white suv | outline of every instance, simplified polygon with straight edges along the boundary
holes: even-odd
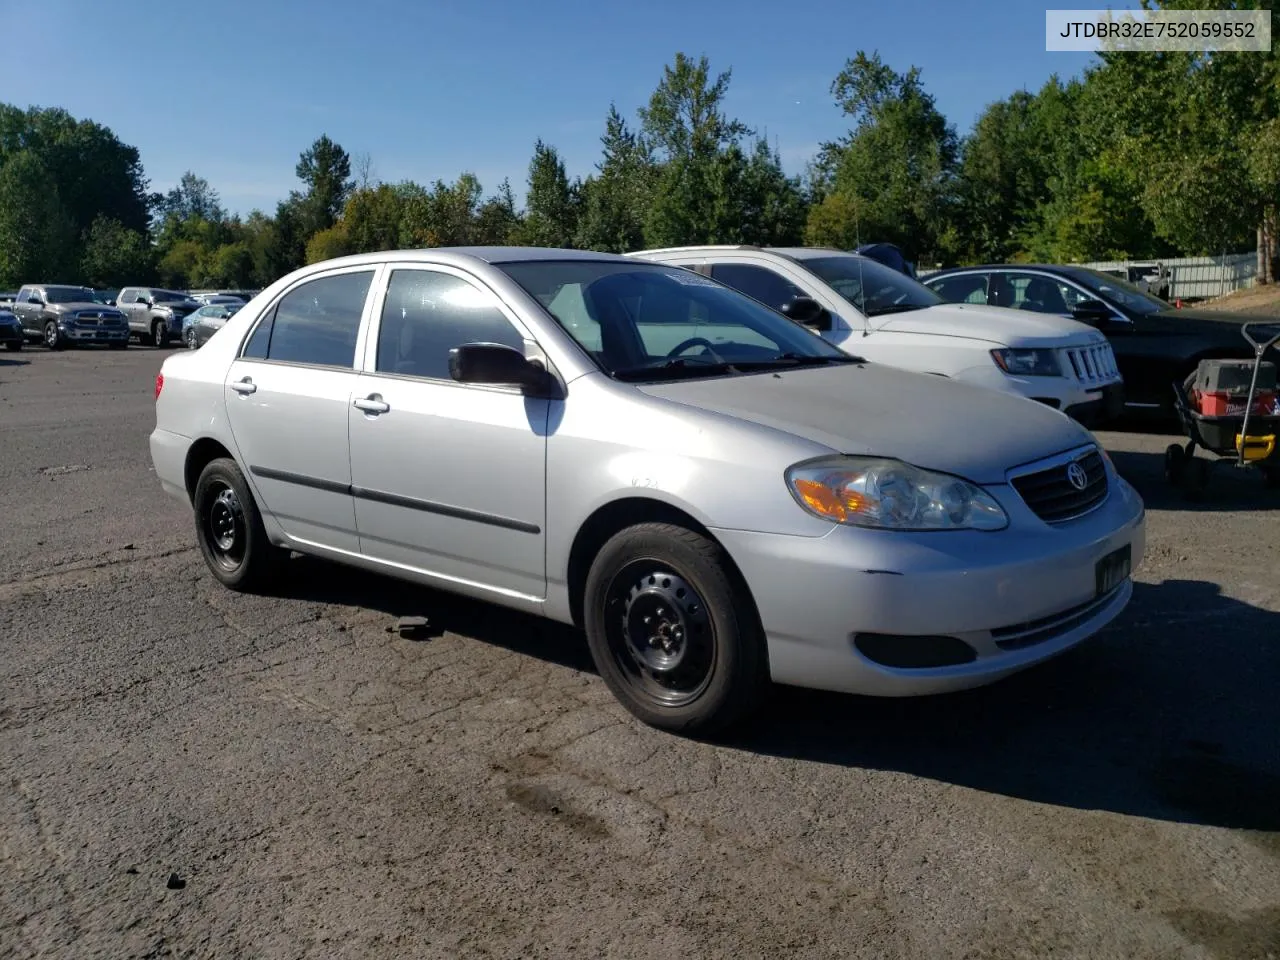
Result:
[[[817,331],[825,340],[871,361],[970,382],[1025,396],[1060,410],[1086,424],[1095,425],[1117,416],[1123,407],[1123,383],[1109,341],[1096,329],[1075,320],[999,307],[948,303],[921,283],[870,258],[835,249],[809,248],[767,248],[744,246],[695,246],[635,251],[626,256],[681,266],[729,285]]]

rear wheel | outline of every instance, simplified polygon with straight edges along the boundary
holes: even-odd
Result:
[[[222,584],[234,590],[249,592],[263,589],[277,573],[285,552],[268,541],[261,517],[243,474],[234,461],[228,458],[219,458],[210,462],[201,473],[194,492],[193,505],[198,543],[209,569]]]
[[[1211,462],[1203,458],[1190,457],[1187,461],[1185,468],[1185,474],[1184,491],[1188,499],[1195,501],[1202,499],[1208,487],[1211,471]]]
[[[183,336],[187,348],[193,350],[197,348],[196,332],[194,327],[189,327],[185,332]]]
[[[1178,444],[1171,444],[1166,448],[1164,469],[1166,479],[1175,487],[1180,485],[1184,477],[1187,458],[1183,447]]]
[[[591,566],[585,589],[584,618],[591,655],[602,677],[622,705],[643,722],[664,729],[701,734],[720,732],[740,720],[757,704],[768,684],[766,644],[745,585],[739,583],[722,548],[706,537],[677,525],[646,522],[621,531],[606,543]]]

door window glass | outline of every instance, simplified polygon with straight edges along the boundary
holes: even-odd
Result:
[[[376,364],[377,372],[444,380],[450,380],[449,364],[450,350],[467,343],[480,342],[503,344],[523,351],[523,338],[502,312],[492,294],[456,276],[429,270],[408,269],[393,271],[388,287],[379,330]]]

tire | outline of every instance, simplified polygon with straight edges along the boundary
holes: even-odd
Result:
[[[24,345],[24,341],[21,337],[14,341],[9,341],[5,343],[6,349],[10,352],[17,352],[22,350]]]
[[[183,336],[186,347],[191,350],[197,349],[198,345],[196,341],[196,332],[194,327],[189,327]]]
[[[163,321],[155,321],[151,327],[150,342],[158,349],[163,349],[168,347],[169,343],[169,332],[167,324]]]
[[[619,532],[600,549],[588,573],[584,598],[584,624],[593,661],[612,693],[633,716],[656,728],[706,736],[725,731],[743,719],[761,700],[768,685],[767,649],[751,596],[736,576],[722,547],[696,532],[668,523],[642,523]]]
[[[225,587],[242,592],[256,592],[267,586],[277,574],[285,552],[268,541],[261,517],[243,474],[235,462],[228,458],[218,458],[206,465],[197,482],[193,498],[193,510],[198,544],[210,571]]]
[[[1202,500],[1209,484],[1211,469],[1211,463],[1208,459],[1192,457],[1188,458],[1185,468],[1185,492],[1188,499],[1194,501]]]
[[[1181,485],[1186,472],[1186,464],[1188,459],[1182,446],[1178,444],[1170,444],[1165,451],[1165,462],[1164,469],[1166,478],[1170,484],[1176,487]]]
[[[58,329],[56,322],[52,321],[48,321],[44,327],[43,341],[46,347],[52,350],[63,350],[66,344],[65,340]]]

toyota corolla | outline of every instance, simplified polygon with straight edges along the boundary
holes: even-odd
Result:
[[[293,550],[531,612],[581,627],[603,680],[632,714],[660,728],[708,732],[742,718],[772,682],[879,696],[930,694],[986,684],[1059,654],[1098,632],[1125,609],[1144,548],[1144,504],[1087,430],[1059,411],[1009,394],[863,361],[736,290],[685,269],[604,254],[521,247],[380,252],[312,264],[277,281],[238,312],[197,351],[168,356],[156,381],[156,425],[149,444],[160,484],[191,506],[196,540],[214,577],[235,590],[265,590]]]

